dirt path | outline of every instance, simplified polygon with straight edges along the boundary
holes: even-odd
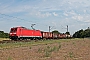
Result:
[[[1,49],[0,52],[0,60],[90,60],[90,40],[89,39],[85,39],[83,40],[78,40],[74,41],[76,40],[70,41],[65,41],[64,43],[64,41],[60,43],[47,44],[43,45],[32,46],[24,47],[15,48],[5,49]]]

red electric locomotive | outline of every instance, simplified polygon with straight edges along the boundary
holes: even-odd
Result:
[[[23,39],[32,39],[30,40],[35,39],[41,39],[42,37],[41,31],[39,30],[34,30],[28,29],[24,27],[13,27],[12,29],[11,27],[10,33],[10,37],[9,35],[10,39],[14,40]]]

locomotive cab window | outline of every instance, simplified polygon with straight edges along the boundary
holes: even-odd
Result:
[[[16,32],[17,30],[17,28],[13,28],[13,30],[12,28],[10,32]]]

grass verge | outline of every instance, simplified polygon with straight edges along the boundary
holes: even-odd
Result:
[[[7,40],[11,40],[8,38],[0,38],[0,41]]]

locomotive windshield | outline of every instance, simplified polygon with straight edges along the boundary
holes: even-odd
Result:
[[[12,28],[10,32],[12,33],[17,31],[17,28]]]

